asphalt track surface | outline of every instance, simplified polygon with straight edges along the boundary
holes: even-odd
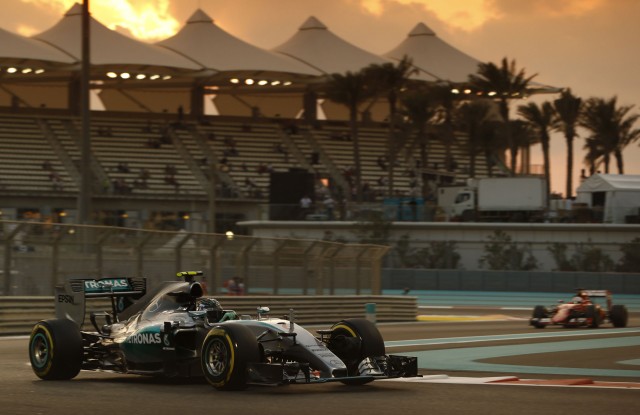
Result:
[[[640,414],[640,313],[632,312],[628,328],[615,330],[608,324],[599,329],[566,329],[552,326],[539,331],[526,325],[530,311],[481,308],[422,309],[423,322],[378,325],[387,345],[387,353],[402,353],[419,356],[421,378],[398,381],[377,381],[360,387],[350,387],[337,383],[272,387],[254,386],[240,392],[219,392],[200,380],[186,381],[82,371],[75,380],[63,382],[40,381],[32,372],[28,364],[26,337],[0,339],[0,414],[138,414],[309,414],[313,413],[350,414],[514,414]]]

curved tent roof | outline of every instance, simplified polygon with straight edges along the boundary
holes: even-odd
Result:
[[[218,72],[254,74],[275,73],[285,73],[306,76],[315,76],[320,75],[317,71],[290,58],[259,48],[231,35],[216,25],[213,20],[199,8],[188,20],[185,26],[175,35],[156,44],[182,55],[204,67]]]
[[[199,65],[169,50],[135,40],[109,29],[91,17],[90,22],[91,62],[92,66],[122,66],[134,70],[147,70],[153,67],[171,69],[179,71],[192,71],[202,69]],[[77,59],[81,60],[81,38],[82,8],[80,4],[76,3],[57,24],[48,30],[33,37],[48,43],[67,53]]]
[[[54,64],[68,65],[77,62],[74,58],[49,45],[40,41],[15,34],[0,28],[0,59],[5,63],[12,63],[30,65],[37,64],[56,65]]]
[[[448,81],[456,83],[468,81],[469,74],[476,74],[480,61],[464,53],[440,39],[432,30],[423,23],[418,23],[408,35],[406,39],[389,52],[383,55],[389,59],[400,60],[406,55],[413,60],[413,64],[420,72],[419,78],[430,81]]]
[[[299,60],[325,74],[352,72],[358,71],[371,64],[381,64],[389,62],[381,57],[364,50],[347,42],[334,34],[314,16],[308,18],[295,34],[287,41],[272,50]]]
[[[598,173],[591,176],[581,183],[576,192],[592,192],[615,191],[633,191],[640,192],[640,175],[605,174]]]

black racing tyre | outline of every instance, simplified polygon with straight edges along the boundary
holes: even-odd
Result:
[[[600,325],[602,318],[602,317],[598,309],[595,305],[588,305],[585,309],[585,316],[589,321],[590,319],[589,326],[591,328],[598,328]]]
[[[609,318],[614,327],[626,327],[628,322],[628,311],[625,305],[613,305],[609,313]]]
[[[380,333],[374,324],[367,319],[359,318],[353,318],[340,321],[332,326],[332,333],[328,345],[329,349],[341,359],[347,367],[349,376],[358,376],[358,364],[364,359],[368,357],[378,357],[386,355],[384,341]],[[350,385],[361,385],[371,382],[372,378],[365,378],[361,379],[353,379],[342,381],[342,383]]]
[[[68,380],[76,377],[82,367],[83,353],[83,339],[79,328],[73,321],[66,319],[53,319],[38,322],[34,327],[29,338],[29,354],[31,366],[35,374],[40,378],[46,380]]]
[[[541,305],[536,305],[538,306],[535,306],[532,314],[532,318],[534,319],[538,319],[547,318],[548,316],[548,311],[546,307]],[[536,328],[541,329],[546,327],[546,324],[538,322],[532,322],[531,324]]]
[[[219,390],[240,390],[247,388],[248,374],[248,364],[261,362],[261,353],[256,337],[249,328],[239,324],[232,324],[218,325],[211,329],[204,340],[201,352],[201,361],[203,373],[209,383]]]

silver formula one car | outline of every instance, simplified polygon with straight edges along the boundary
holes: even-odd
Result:
[[[267,307],[258,308],[257,317],[239,316],[232,310],[224,310],[216,299],[204,296],[203,286],[194,279],[202,272],[179,272],[186,281],[168,282],[151,292],[146,293],[146,279],[116,278],[93,280],[75,279],[56,289],[56,319],[37,322],[29,339],[29,352],[32,369],[39,378],[47,380],[71,380],[82,370],[108,371],[133,374],[188,377],[202,376],[217,389],[242,389],[251,384],[305,384],[337,381],[351,385],[361,385],[380,378],[418,376],[416,357],[386,355],[383,339],[374,324],[365,319],[345,319],[314,335],[294,322],[294,312],[281,318],[270,318]],[[85,315],[85,300],[89,298],[111,298],[111,311],[89,313],[95,331],[81,331]]]

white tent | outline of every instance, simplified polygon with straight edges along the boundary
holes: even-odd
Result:
[[[625,223],[626,216],[635,215],[640,215],[640,175],[594,174],[583,182],[577,189],[577,195],[576,202],[587,204],[590,208],[602,209],[604,223]]]
[[[109,29],[91,17],[90,25],[91,61],[92,67],[101,66],[103,72],[105,66],[119,66],[134,71],[148,71],[154,68],[160,68],[174,72],[193,72],[201,69],[201,66],[172,51],[152,45],[141,42]],[[82,55],[82,38],[81,34],[82,12],[82,6],[76,3],[57,24],[48,30],[33,37],[48,43],[64,51],[79,61]]]
[[[272,50],[279,53],[292,57],[326,74],[352,72],[356,72],[371,64],[382,64],[388,61],[381,57],[366,51],[346,41],[329,31],[325,25],[313,16],[308,18],[295,34],[287,41]]]
[[[47,44],[40,41],[24,37],[10,32],[0,28],[0,57],[5,65],[13,63],[23,66],[35,66],[39,68],[43,67],[48,68],[60,65],[69,65],[75,63],[76,59]]]
[[[406,39],[393,49],[382,56],[399,62],[404,56],[410,57],[419,72],[416,78],[428,81],[441,81],[455,83],[467,83],[469,75],[478,73],[478,65],[483,62],[457,49],[439,38],[436,33],[423,23],[418,23],[411,31]],[[556,93],[562,89],[530,81],[528,90],[529,94],[538,93]]]
[[[477,72],[480,61],[464,53],[440,39],[432,30],[423,23],[419,23],[415,26],[406,39],[384,56],[390,59],[399,61],[406,55],[412,59],[414,65],[419,71],[419,78],[428,81],[447,81],[457,83],[466,82],[469,75]]]
[[[199,8],[188,20],[185,26],[175,35],[157,43],[157,44],[189,58],[200,65],[218,72],[224,72],[225,76],[242,74],[246,76],[266,76],[276,74],[282,79],[284,74],[310,77],[320,75],[318,71],[288,57],[276,54],[252,45],[229,34],[216,25],[212,19]]]

